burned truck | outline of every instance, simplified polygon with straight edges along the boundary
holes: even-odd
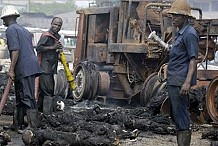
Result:
[[[100,97],[104,99],[109,98],[124,99],[130,102],[137,97],[140,97],[139,101],[142,106],[147,106],[149,100],[156,94],[166,87],[166,64],[168,61],[168,54],[163,51],[164,45],[171,44],[174,39],[174,29],[171,24],[171,19],[167,12],[171,6],[170,2],[155,1],[125,0],[120,0],[120,5],[118,6],[92,7],[84,9],[78,10],[79,17],[77,26],[78,26],[77,44],[74,57],[74,70],[73,72],[77,88],[73,92],[73,96],[76,101],[80,101],[82,99],[91,99],[93,100]],[[198,16],[194,19],[190,18],[189,22],[193,25],[199,33],[200,37],[199,59],[199,63],[214,59],[214,53],[217,49],[218,23],[218,19],[202,19],[202,10],[197,8],[192,8],[192,10],[197,12]],[[195,88],[205,85],[208,86],[211,80],[217,76],[218,72],[214,70],[211,71],[206,69],[198,72],[198,84]],[[159,41],[153,39],[149,36],[153,32],[154,36],[159,38]]]
[[[93,99],[99,96],[104,97],[104,96],[108,97],[131,100],[131,99],[140,94],[145,81],[149,76],[155,72],[158,72],[162,64],[167,63],[167,56],[162,54],[161,49],[157,42],[151,41],[147,38],[151,31],[155,31],[160,35],[166,36],[167,29],[166,24],[168,20],[164,18],[160,20],[159,16],[163,17],[163,10],[170,7],[170,4],[166,3],[152,3],[144,1],[120,1],[120,6],[100,7],[79,10],[76,12],[80,15],[79,20],[77,42],[77,46],[75,50],[74,64],[75,68],[74,71],[77,88],[73,93],[74,98],[79,101],[81,98],[88,99]]]

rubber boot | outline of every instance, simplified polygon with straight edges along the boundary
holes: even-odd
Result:
[[[27,115],[28,125],[27,130],[29,128],[36,129],[38,125],[38,110],[36,109],[31,109],[27,110]]]
[[[182,131],[178,131],[177,136],[177,140],[178,146],[190,146],[191,140],[191,130],[186,130]]]
[[[36,129],[38,125],[38,110],[36,109],[28,109],[27,112],[27,119],[28,125],[25,129],[21,130],[23,129],[18,130],[19,135],[20,134],[23,134],[26,130],[31,129]]]
[[[53,107],[54,97],[46,96],[45,96],[43,100],[43,113],[46,117],[46,115],[50,115],[53,111]]]
[[[17,132],[20,134],[22,134],[22,130],[23,128],[24,122],[25,108],[23,107],[17,107],[17,114],[18,128]]]
[[[11,125],[7,126],[3,126],[4,131],[5,130],[9,130],[16,131],[19,129],[18,126],[19,128],[18,123],[18,111],[16,105],[16,101],[14,98],[13,103],[13,123]]]

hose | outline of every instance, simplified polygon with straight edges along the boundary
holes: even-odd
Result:
[[[68,81],[73,91],[74,90],[76,89],[76,85],[74,81],[74,78],[70,70],[68,65],[67,60],[63,52],[60,52],[60,60],[64,67],[64,70]]]

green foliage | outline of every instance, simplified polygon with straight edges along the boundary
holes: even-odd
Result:
[[[76,6],[74,1],[72,0],[73,1],[69,1],[66,3],[54,3],[46,4],[34,3],[30,3],[30,12],[43,13],[47,15],[52,15],[68,12],[70,12],[76,9]]]

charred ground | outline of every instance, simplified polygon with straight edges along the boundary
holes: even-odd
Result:
[[[163,101],[162,98],[167,94],[164,90],[161,95],[156,96],[150,103],[148,107],[141,107],[136,101],[129,104],[125,101],[111,100],[107,100],[106,104],[98,100],[94,101],[85,100],[81,102],[75,102],[71,99],[64,99],[60,97],[56,97],[54,102],[62,100],[65,104],[64,110],[58,110],[55,103],[54,106],[54,112],[50,115],[46,116],[39,112],[39,126],[34,132],[35,135],[31,145],[48,145],[61,146],[65,145],[80,146],[98,146],[102,145],[106,146],[127,145],[125,146],[134,145],[138,145],[136,146],[145,145],[176,145],[176,134],[173,123],[167,114],[160,114],[160,105]],[[205,123],[197,124],[193,123],[192,128],[193,128],[192,145],[213,145],[217,145],[217,130],[209,124],[205,128]],[[11,89],[10,96],[6,106],[5,106],[3,114],[0,118],[0,126],[12,124],[12,120],[13,106],[12,102],[14,98],[14,92],[12,87]],[[22,141],[21,136],[11,131],[5,131],[1,129],[1,133],[0,137],[3,145],[24,145]],[[203,105],[205,89],[203,86],[200,90],[193,90],[190,97],[191,105],[190,107],[197,107]],[[7,79],[6,74],[0,74],[0,93],[2,96]],[[199,113],[192,108],[192,112],[197,114]]]

